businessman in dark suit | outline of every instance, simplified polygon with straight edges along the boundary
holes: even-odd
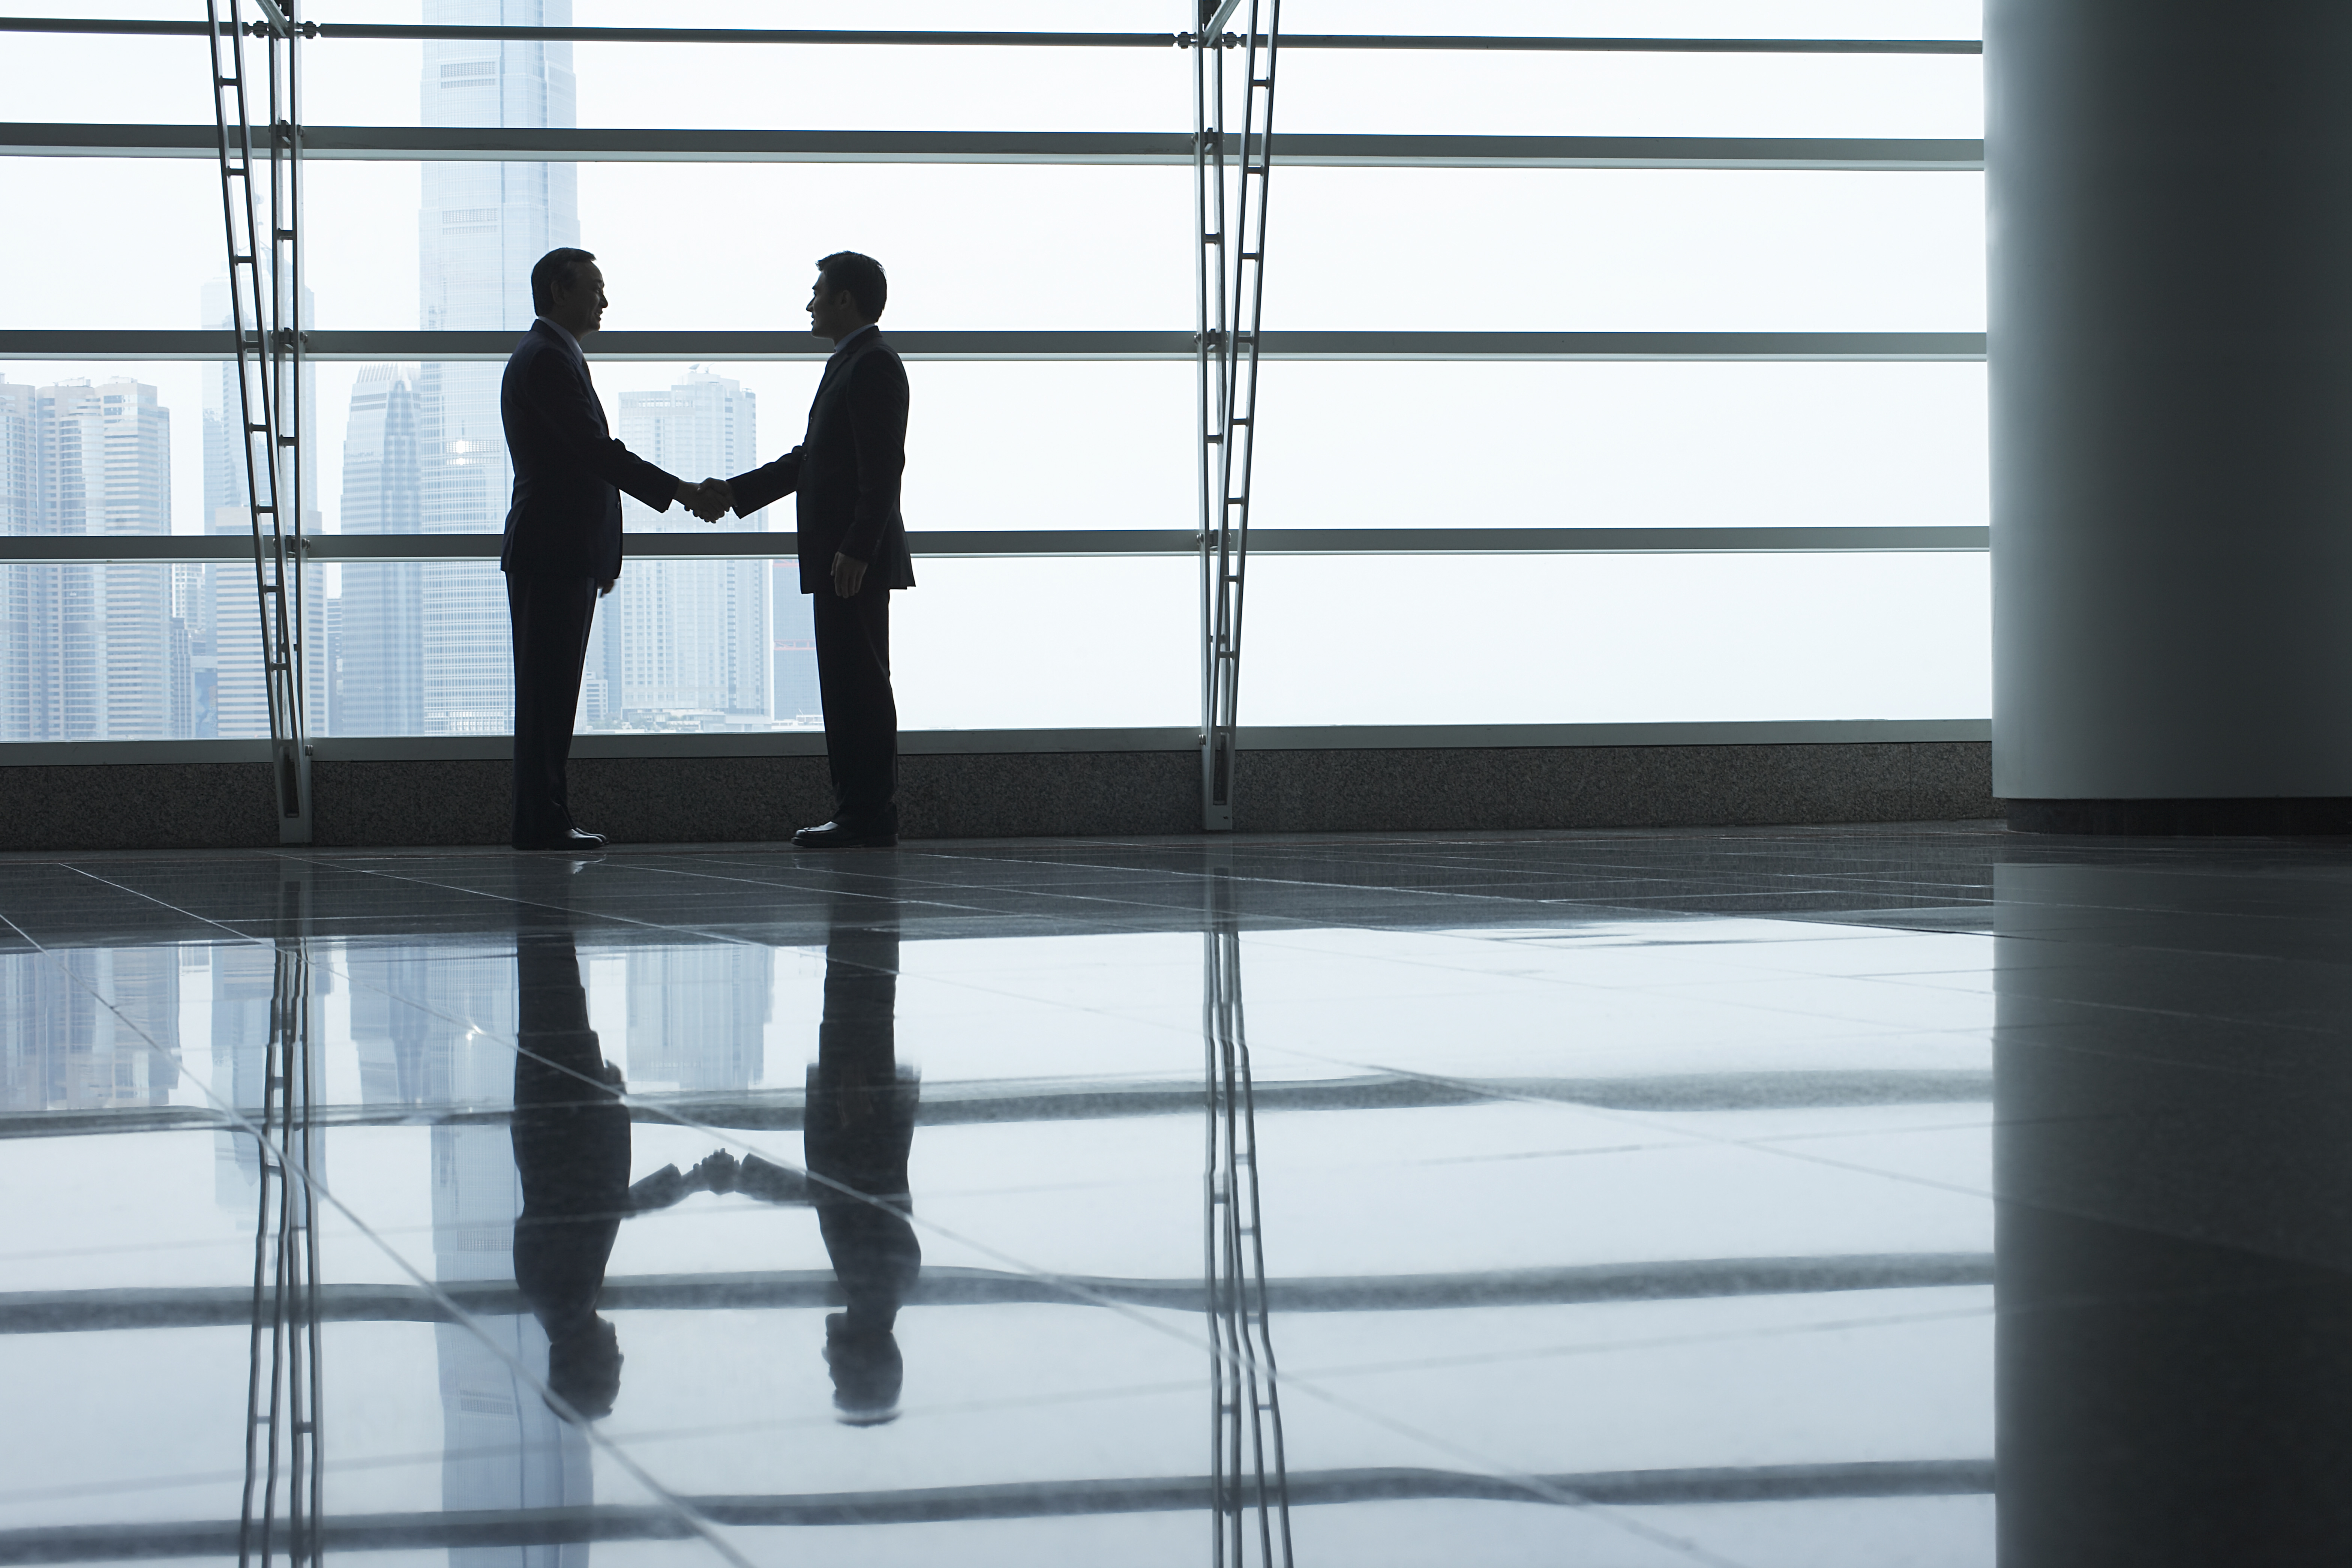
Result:
[[[793,844],[803,848],[881,847],[895,845],[898,827],[897,721],[888,652],[890,592],[915,585],[899,502],[909,391],[902,363],[874,325],[887,304],[887,279],[879,263],[855,252],[824,257],[807,308],[814,331],[836,344],[823,374],[802,445],[772,463],[722,482],[705,481],[706,493],[746,517],[789,492],[796,495],[801,591],[814,596],[813,623],[835,810],[832,821],[794,833]]]
[[[693,506],[705,493],[635,456],[611,436],[580,342],[599,328],[607,301],[595,258],[584,250],[560,247],[541,258],[531,270],[535,323],[509,358],[502,384],[500,413],[516,481],[500,559],[508,582],[514,667],[512,841],[517,849],[595,850],[605,839],[577,828],[568,810],[565,773],[586,647],[597,598],[613,588],[622,564],[621,490],[662,512],[676,500]]]

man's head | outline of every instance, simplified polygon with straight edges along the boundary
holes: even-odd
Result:
[[[807,308],[814,333],[837,342],[860,328],[878,320],[887,302],[887,278],[881,264],[866,255],[844,251],[828,256],[818,262],[819,271]]]
[[[606,304],[603,278],[593,253],[574,247],[559,247],[540,258],[530,274],[534,313],[560,325],[578,339],[598,330]]]

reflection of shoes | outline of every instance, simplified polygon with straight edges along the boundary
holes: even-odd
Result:
[[[720,1194],[733,1192],[738,1184],[740,1166],[734,1156],[722,1148],[696,1164],[687,1179],[689,1188]]]
[[[867,1426],[886,1424],[897,1419],[904,1376],[902,1354],[889,1329],[875,1323],[856,1323],[849,1313],[838,1312],[828,1315],[824,1355],[835,1384],[835,1418],[846,1426]]]
[[[551,836],[526,840],[519,839],[513,844],[516,850],[542,851],[552,850],[585,853],[603,850],[608,843],[604,836],[583,831],[573,827]]]
[[[896,847],[898,840],[895,831],[855,827],[836,821],[830,821],[818,826],[803,828],[794,833],[791,841],[794,848],[826,849]]]

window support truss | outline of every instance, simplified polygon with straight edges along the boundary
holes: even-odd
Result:
[[[1247,559],[1280,0],[1248,0],[1247,32],[1240,39],[1220,30],[1240,0],[1199,0],[1201,28],[1193,37],[1193,167],[1195,172],[1201,607],[1202,827],[1212,832],[1233,830],[1242,625]],[[1240,135],[1228,142],[1225,57],[1238,46],[1243,65]]]
[[[271,747],[272,780],[281,843],[306,844],[311,840],[311,795],[302,686],[302,521],[303,476],[301,291],[299,214],[301,182],[296,44],[303,30],[290,15],[298,0],[255,0],[264,19],[247,25],[239,0],[207,0],[209,63],[221,184],[240,426]],[[257,40],[265,81],[266,110],[257,135],[248,37]]]

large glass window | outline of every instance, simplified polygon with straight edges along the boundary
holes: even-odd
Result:
[[[1990,712],[1989,573],[1983,553],[1789,553],[1761,554],[1262,556],[1253,563],[1241,701],[1253,725],[1474,724],[1976,718]]]
[[[1601,528],[1982,526],[1988,515],[1984,369],[1980,363],[1276,363],[1264,371],[1259,404],[1266,439],[1259,461],[1254,520],[1262,528]]]
[[[1971,353],[1983,325],[1982,184],[1974,173],[1867,166],[1887,138],[1936,138],[1960,163],[1982,128],[1975,55],[1298,49],[1284,55],[1280,130],[1297,136],[1612,137],[1664,156],[1643,138],[1833,138],[1846,169],[1284,166],[1275,172],[1242,715],[1244,725],[1981,717],[1988,652],[1981,553],[1759,549],[1706,554],[1654,537],[1620,554],[1430,552],[1449,530],[1947,529],[1959,546],[1988,520],[1982,365],[1882,356]],[[1176,48],[1053,49],[362,40],[327,37],[303,46],[306,122],[527,136],[546,129],[908,132],[903,147],[861,144],[855,162],[436,161],[343,157],[326,135],[307,165],[305,313],[320,333],[386,333],[382,355],[313,361],[304,405],[305,528],[325,540],[415,537],[420,559],[362,558],[327,544],[305,575],[305,677],[316,734],[496,734],[511,723],[503,598],[494,560],[445,536],[496,534],[509,500],[494,359],[436,357],[434,331],[520,335],[531,319],[524,272],[551,245],[583,243],[604,263],[614,332],[712,333],[710,353],[651,363],[591,349],[614,433],[687,478],[756,467],[798,440],[820,362],[744,359],[736,331],[799,333],[813,261],[849,246],[890,267],[889,332],[1003,336],[909,359],[915,398],[903,500],[922,583],[896,613],[903,722],[914,729],[1189,726],[1198,720],[1198,568],[1175,550],[1198,524],[1192,174],[1181,164],[1108,162],[1089,135],[1184,135],[1192,62]],[[0,200],[71,217],[73,260],[21,245],[0,258],[13,329],[57,332],[37,352],[72,354],[72,333],[217,331],[227,313],[201,38],[13,35],[0,63],[15,121],[176,124],[187,156],[0,158]],[[247,563],[33,559],[0,563],[5,739],[229,737],[260,733],[259,629]],[[247,535],[231,381],[217,363],[68,357],[0,363],[0,534]],[[783,538],[725,557],[663,557],[710,527],[628,501],[625,526],[647,535],[600,616],[581,722],[620,731],[796,728],[816,717],[806,608]],[[1436,16],[1401,0],[1288,0],[1286,32],[1972,39],[1977,7],[1958,0],[1488,0]],[[1420,359],[1402,333],[1496,333],[1489,353],[1563,353],[1507,333],[1636,333],[1653,363]],[[1183,20],[1160,0],[1034,0],[998,26],[1164,33]],[[1146,358],[1032,359],[1053,332],[1161,334]],[[1060,134],[1020,161],[929,162],[957,132]],[[966,5],[896,0],[861,10],[858,26],[969,28]],[[316,21],[415,23],[416,0],[316,0]],[[1358,333],[1349,360],[1286,357],[1282,333]],[[712,0],[698,26],[790,25],[757,0]],[[1476,636],[1438,636],[1437,587],[1475,595]],[[571,22],[644,26],[625,0],[573,0]],[[178,0],[124,0],[110,16],[185,21]],[[724,531],[788,534],[789,500]]]

